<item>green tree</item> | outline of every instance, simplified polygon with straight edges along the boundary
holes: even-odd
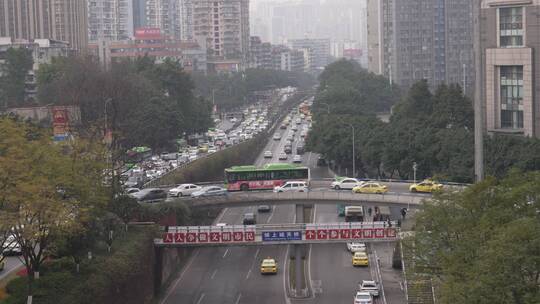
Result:
[[[0,67],[0,105],[4,108],[21,106],[25,104],[25,84],[28,73],[32,68],[33,62],[31,51],[23,48],[9,48],[5,54],[5,62]]]
[[[106,190],[103,185],[103,178],[105,153],[101,146],[81,140],[60,145],[51,142],[50,135],[29,125],[16,122],[8,118],[2,118],[0,124],[0,185],[2,192],[0,214],[0,220],[10,226],[12,235],[21,247],[23,261],[28,273],[28,295],[30,303],[33,295],[32,281],[39,278],[41,266],[51,251],[51,244],[56,240],[79,230],[84,222],[88,221],[91,214],[102,207],[106,197]]]
[[[437,195],[434,199],[425,203],[422,210],[417,215],[415,241],[415,267],[434,276],[440,280],[440,303],[537,303],[540,299],[540,286],[538,282],[540,275],[540,223],[539,217],[540,172],[524,174],[520,172],[512,172],[507,179],[499,180],[490,177],[485,181],[458,192],[448,192]]]

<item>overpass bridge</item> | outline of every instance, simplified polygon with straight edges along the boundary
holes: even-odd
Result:
[[[163,233],[162,238],[153,240],[156,247],[173,247],[222,246],[239,246],[262,245],[297,244],[333,243],[354,242],[385,242],[398,240],[399,228],[396,221],[388,222],[357,222],[313,224],[281,224],[210,226],[196,226],[168,227],[167,231]]]
[[[424,200],[431,198],[431,194],[407,193],[367,194],[360,194],[347,191],[323,190],[322,189],[303,192],[286,192],[278,193],[267,191],[239,192],[229,192],[224,195],[220,196],[193,198],[179,198],[178,200],[186,203],[193,207],[240,207],[264,204],[273,205],[291,204],[304,205],[323,204],[334,205],[340,203],[349,205],[368,206],[383,206],[396,207],[419,208]]]

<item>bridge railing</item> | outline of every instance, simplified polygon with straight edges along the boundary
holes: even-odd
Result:
[[[389,205],[395,204],[398,205],[419,205],[425,199],[427,199],[431,196],[419,194],[414,195],[409,193],[375,194],[360,194],[347,191],[318,191],[296,192],[287,192],[277,193],[266,191],[261,191],[257,192],[232,192],[222,196],[195,198],[185,198],[180,200],[189,202],[195,206],[203,206],[233,204],[254,203],[263,204],[266,202],[287,202],[291,201],[308,202],[319,202],[323,201],[335,203],[338,202],[348,202],[377,203]]]
[[[414,184],[413,180],[388,179],[360,179],[360,180],[380,182],[386,183],[407,184]],[[469,186],[472,184],[441,181],[437,181],[444,185],[459,187],[464,187]],[[216,181],[196,182],[195,184],[203,186],[208,185],[223,185],[225,181],[221,180]],[[312,183],[328,182],[329,187],[334,178],[313,178],[309,181]],[[172,184],[170,185],[164,185],[156,186],[156,188],[174,188],[180,184]],[[416,182],[421,182],[418,179]]]

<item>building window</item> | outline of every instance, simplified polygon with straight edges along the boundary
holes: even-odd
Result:
[[[499,19],[500,41],[500,47],[516,47],[523,46],[523,7],[511,7],[509,8],[499,8]]]
[[[501,112],[501,128],[506,129],[523,129],[523,66],[500,66],[500,90]]]

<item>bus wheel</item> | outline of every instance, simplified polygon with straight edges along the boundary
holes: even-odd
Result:
[[[243,191],[248,191],[249,189],[249,188],[248,184],[243,184],[240,186],[240,190]]]

